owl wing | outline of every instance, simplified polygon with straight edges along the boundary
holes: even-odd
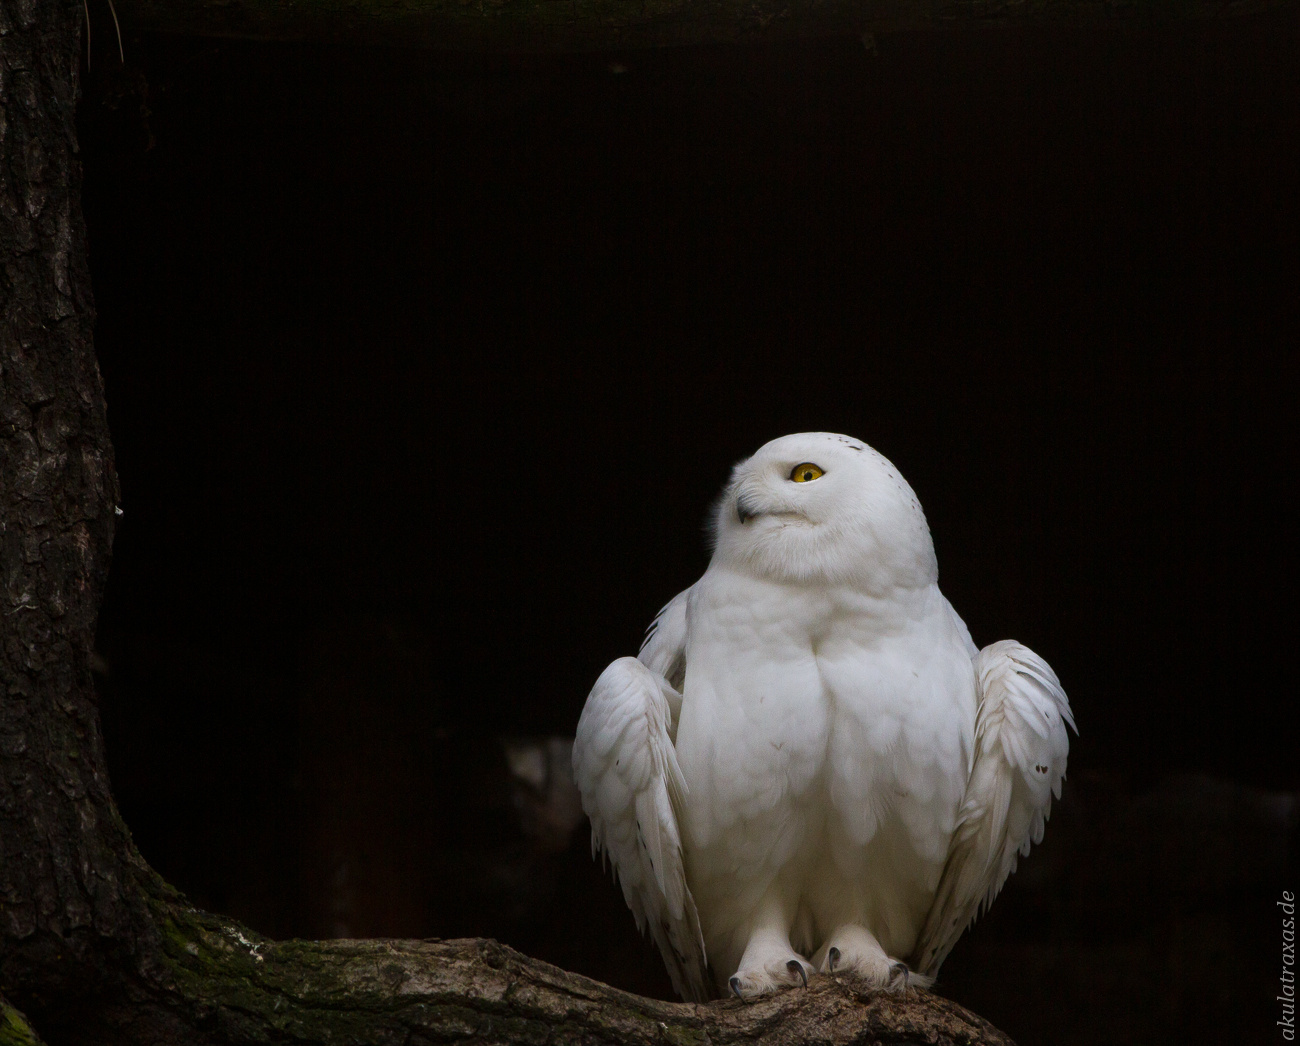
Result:
[[[1016,641],[1002,641],[984,648],[974,659],[978,688],[974,761],[940,884],[913,956],[917,970],[933,977],[955,943],[982,908],[987,909],[1017,865],[1017,858],[1041,840],[1053,796],[1060,797],[1069,748],[1066,724],[1077,732],[1068,700],[1054,672],[1044,660]]]
[[[626,901],[643,933],[647,926],[664,959],[675,989],[687,1000],[704,1001],[710,997],[705,951],[696,905],[685,879],[678,819],[686,788],[672,742],[681,696],[661,674],[640,661],[626,656],[612,663],[597,680],[580,717],[573,752],[575,778],[592,825],[593,856],[598,849],[612,859]],[[668,606],[657,633],[666,641],[662,621]],[[684,607],[681,638],[684,646]]]
[[[674,690],[673,721],[674,740],[677,717],[680,711],[681,693],[683,689],[686,662],[687,608],[692,589],[688,587],[660,610],[647,630],[637,659],[665,679]]]

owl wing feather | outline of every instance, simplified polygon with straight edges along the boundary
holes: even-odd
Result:
[[[672,742],[681,695],[661,674],[635,658],[624,657],[611,664],[597,680],[579,720],[573,752],[575,779],[592,826],[593,857],[598,850],[612,859],[626,901],[642,933],[648,928],[662,955],[676,991],[687,1000],[704,1001],[710,997],[705,950],[696,905],[685,879],[678,819],[686,789]],[[670,641],[663,620],[672,603],[660,616],[660,645],[654,649],[671,662],[679,659],[665,645]],[[681,643],[685,638],[683,606],[681,622]]]
[[[1077,732],[1068,700],[1053,670],[1043,659],[1016,641],[1002,641],[982,649],[974,659],[978,688],[974,758],[965,795],[938,890],[917,943],[913,965],[922,973],[933,977],[959,937],[980,912],[989,908],[1019,859],[1041,840],[1053,796],[1060,798],[1069,747],[1066,725]]]
[[[661,609],[647,630],[637,658],[654,672],[662,676],[677,693],[677,703],[673,708],[674,728],[680,708],[680,694],[683,689],[686,662],[687,610],[692,588],[686,588]]]

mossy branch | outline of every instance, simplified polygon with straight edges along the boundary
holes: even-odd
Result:
[[[30,1026],[23,1014],[11,1005],[0,994],[0,1046],[44,1046],[43,1042]]]
[[[392,940],[270,941],[229,920],[172,901],[154,902],[164,961],[156,973],[156,1006],[173,1014],[197,1015],[192,1031],[212,1042],[315,1044],[347,1042],[356,1046],[453,1040],[474,1045],[555,1042],[631,1046],[822,1043],[961,1044],[1009,1045],[1011,1041],[983,1020],[950,1001],[927,992],[857,994],[851,984],[827,977],[751,1005],[733,999],[704,1005],[665,1002],[639,997],[525,956],[492,940]]]

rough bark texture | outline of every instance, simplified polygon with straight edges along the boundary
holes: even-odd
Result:
[[[0,655],[0,851],[0,987],[13,994],[66,998],[80,984],[93,982],[105,959],[104,941],[131,942],[147,924],[145,912],[123,880],[139,864],[109,795],[90,665],[96,616],[109,564],[117,490],[102,384],[91,342],[93,314],[80,203],[80,173],[74,128],[81,5],[75,0],[7,2],[0,6],[0,567],[3,628]]]
[[[982,28],[998,25],[1068,25],[1122,22],[1143,26],[1180,19],[1225,17],[1294,5],[1298,0],[360,0],[316,0],[295,4],[277,0],[115,0],[125,23],[134,28],[191,34],[280,40],[335,39],[435,49],[524,51],[616,49],[726,42],[760,42],[799,36],[878,33],[904,30]]]
[[[828,979],[749,1007],[735,1001],[699,1006],[644,1000],[519,955],[495,942],[267,941],[228,920],[194,910],[140,859],[110,796],[90,665],[95,621],[110,558],[118,491],[102,386],[90,339],[93,320],[73,126],[81,0],[6,0],[0,8],[0,525],[3,627],[0,648],[0,1044],[255,1043],[579,1042],[584,1043],[1006,1043],[998,1031],[950,1002],[923,992],[858,998],[850,987]]]
[[[471,1044],[547,1043],[600,1044],[785,1044],[789,1043],[1010,1044],[999,1031],[955,1004],[925,992],[859,998],[849,986],[822,978],[806,991],[790,992],[750,1006],[736,1000],[703,1006],[644,999],[534,960],[490,940],[430,941],[353,940],[271,942],[219,917],[174,905],[159,908],[165,930],[168,991],[147,1000],[132,999],[104,1017],[115,1042],[145,1041],[131,1036],[173,1027],[176,1042],[321,1044],[343,1042],[360,1046],[456,1041]]]

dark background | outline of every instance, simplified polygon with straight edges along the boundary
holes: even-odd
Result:
[[[275,936],[495,936],[542,958],[643,993],[670,994],[657,957],[588,853],[586,825],[538,826],[560,783],[532,792],[508,772],[501,738],[567,737],[602,665],[636,649],[644,625],[708,562],[702,522],[732,463],[781,433],[818,428],[860,436],[894,460],[920,496],[935,535],[944,589],[980,644],[1015,636],[1049,659],[1067,688],[1081,731],[1046,841],[945,965],[941,989],[1028,1043],[1274,1042],[1281,888],[1297,889],[1292,587],[1295,341],[1300,312],[1300,18],[1285,14],[1174,26],[904,34],[880,38],[874,54],[854,38],[607,55],[486,57],[127,35],[123,70],[100,20],[80,119],[98,330],[124,508],[99,638],[103,719],[116,795],[146,857],[191,898]]]

